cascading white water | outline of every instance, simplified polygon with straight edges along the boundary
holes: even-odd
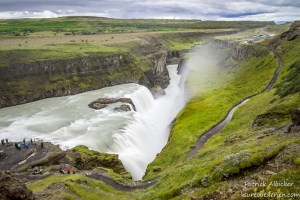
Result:
[[[177,75],[177,66],[173,65],[168,67],[171,80],[165,95],[158,99],[154,100],[150,92],[146,87],[135,84],[127,84],[109,87],[72,96],[46,99],[35,102],[17,106],[0,109],[0,138],[7,138],[11,141],[21,141],[24,137],[28,139],[33,138],[37,138],[45,141],[49,141],[55,144],[59,144],[62,149],[68,149],[80,145],[84,145],[91,149],[102,152],[113,153],[117,153],[122,161],[127,171],[131,173],[134,180],[138,180],[142,178],[147,166],[161,150],[167,142],[170,130],[169,125],[179,111],[184,105],[184,95],[183,88],[179,88],[180,75]],[[108,107],[100,110],[94,110],[86,106],[92,101],[100,97],[117,98],[124,97],[131,98],[137,110],[138,111],[120,112],[115,112],[114,108],[121,105],[121,103],[110,104]]]

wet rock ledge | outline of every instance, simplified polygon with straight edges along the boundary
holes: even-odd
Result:
[[[94,109],[97,110],[107,107],[109,103],[110,104],[119,102],[131,104],[133,107],[134,111],[136,111],[136,110],[135,106],[130,98],[100,98],[88,104],[89,107]],[[117,107],[113,110],[118,111],[129,111],[131,110],[129,106],[125,104],[123,104],[119,107]]]

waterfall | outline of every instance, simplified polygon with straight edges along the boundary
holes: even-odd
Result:
[[[143,113],[147,112],[148,110],[152,108],[154,101],[153,97],[149,90],[146,87],[142,86],[132,94],[126,94],[125,97],[130,98],[131,98],[138,112]]]
[[[165,89],[166,95],[154,100],[150,92],[146,87],[134,83],[114,86],[71,96],[46,99],[26,104],[1,109],[0,116],[0,138],[7,138],[11,141],[22,141],[25,137],[27,141],[33,138],[58,144],[64,150],[69,149],[79,145],[84,145],[93,150],[109,153],[117,153],[126,170],[130,172],[134,180],[140,180],[144,174],[148,164],[155,158],[156,154],[160,152],[167,142],[170,130],[169,125],[176,115],[184,105],[183,88],[180,83],[181,75],[177,75],[177,66],[168,66],[169,74],[171,79],[168,88]],[[87,105],[92,101],[102,97],[111,98],[131,98],[137,111],[117,112],[113,109],[125,103],[120,102],[111,104],[100,110],[91,109]]]
[[[132,120],[121,130],[114,134],[114,142],[110,149],[113,153],[118,153],[127,171],[131,173],[133,180],[140,180],[144,174],[149,163],[154,160],[156,155],[160,152],[167,142],[170,130],[170,124],[177,114],[183,107],[185,103],[184,92],[184,85],[180,84],[181,76],[177,74],[177,66],[173,65],[168,67],[171,80],[165,95],[158,99],[154,100],[148,89],[142,86],[138,90],[126,96],[132,99],[137,109]]]

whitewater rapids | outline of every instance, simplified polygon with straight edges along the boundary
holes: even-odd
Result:
[[[118,154],[126,170],[130,172],[134,180],[140,180],[144,174],[148,164],[155,158],[156,154],[160,152],[167,142],[170,130],[169,126],[172,121],[185,104],[184,87],[179,86],[181,76],[177,74],[177,65],[169,65],[170,84],[166,89],[166,95],[154,100],[150,92],[146,87],[136,84],[127,84],[110,87],[70,96],[46,99],[22,105],[0,109],[0,135],[1,139],[7,138],[11,141],[22,141],[24,137],[28,140],[33,138],[58,144],[64,150],[69,149],[79,145],[85,145],[90,149],[102,152]],[[131,98],[135,106],[137,111],[121,112],[114,111],[114,108],[119,106],[123,103],[114,103],[103,109],[99,110],[92,109],[87,106],[90,102],[99,98],[120,98],[122,97]]]

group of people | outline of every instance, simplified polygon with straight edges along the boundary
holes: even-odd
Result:
[[[71,172],[71,168],[69,167],[67,167],[66,170],[69,175]],[[59,171],[61,174],[65,174],[65,172],[61,167]],[[73,174],[75,174],[75,170],[73,170]]]
[[[7,137],[4,141],[4,139],[1,140],[2,145],[4,146],[5,140],[7,144],[8,144],[8,140]]]
[[[29,145],[26,141],[24,137],[23,142],[23,144],[26,149],[28,149]],[[19,143],[15,143],[15,145],[16,149],[21,150],[21,144]],[[30,142],[31,140],[31,145],[36,145],[36,143],[35,138],[33,141],[31,138]],[[44,145],[42,141],[41,144],[41,148],[44,148]],[[2,142],[3,140],[2,145],[4,145],[4,139],[3,138]],[[8,139],[6,139],[7,144],[8,143]]]

